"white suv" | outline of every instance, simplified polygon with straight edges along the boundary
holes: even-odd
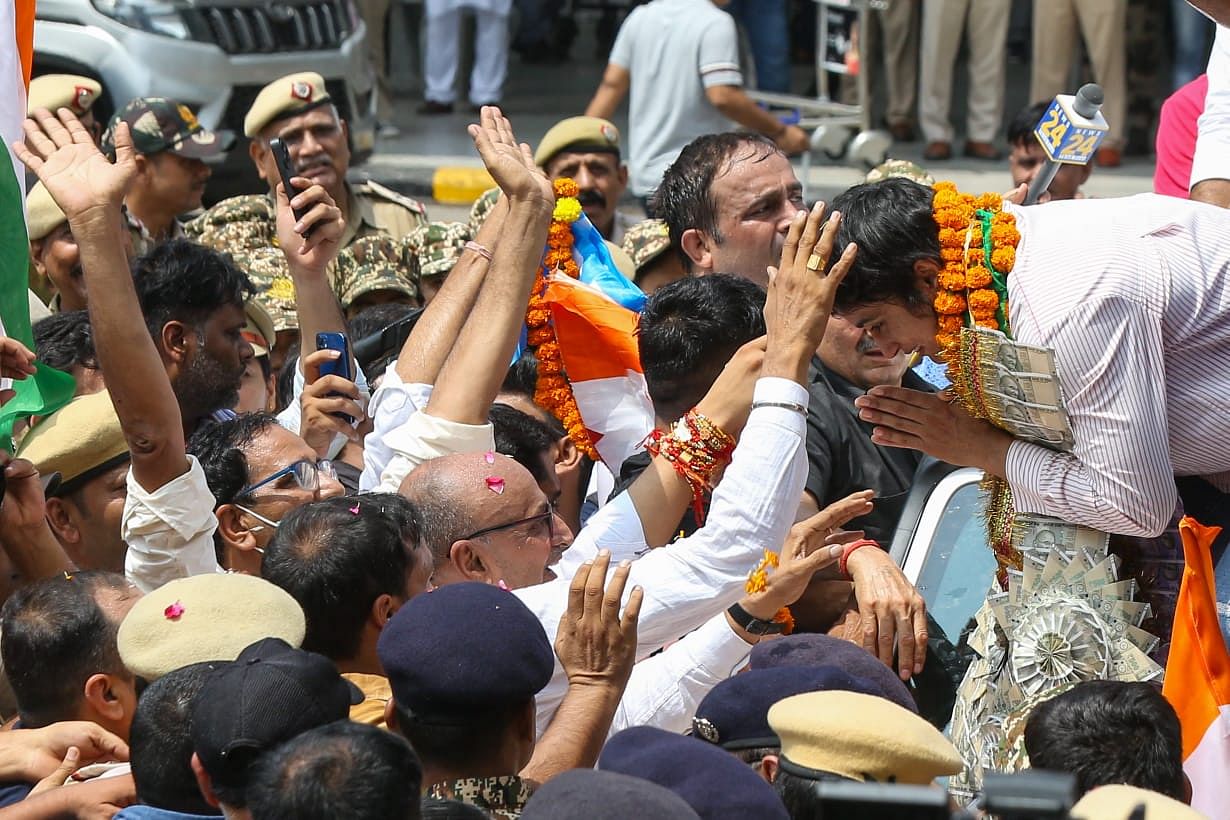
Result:
[[[34,74],[73,73],[95,77],[103,86],[103,97],[94,105],[102,122],[127,101],[138,96],[164,96],[188,105],[207,129],[227,128],[241,137],[222,165],[216,167],[208,191],[209,200],[260,190],[242,138],[242,119],[259,90],[268,82],[295,71],[312,70],[321,73],[342,117],[348,120],[355,163],[370,154],[374,143],[373,80],[365,43],[366,29],[352,0],[281,0],[271,3],[258,0],[39,0],[36,8]]]

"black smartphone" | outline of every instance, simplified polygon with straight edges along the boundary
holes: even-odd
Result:
[[[269,143],[270,148],[273,153],[288,199],[293,199],[300,190],[291,184],[291,179],[295,176],[291,162],[288,148],[280,138],[272,138]],[[305,209],[291,207],[296,220],[301,220],[307,213]],[[304,238],[310,235],[315,226],[311,226],[305,234]]]
[[[355,377],[353,361],[347,336],[343,333],[337,332],[321,332],[316,335],[316,348],[334,350],[339,351],[341,355],[335,360],[322,364],[319,371],[321,376],[336,375],[353,382]],[[347,414],[335,414],[354,424],[354,419]],[[330,395],[341,395],[334,393]]]

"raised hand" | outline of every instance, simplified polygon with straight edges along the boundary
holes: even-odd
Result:
[[[817,203],[810,211],[797,214],[789,229],[783,248],[780,267],[769,269],[770,279],[765,315],[769,339],[795,339],[814,351],[821,343],[839,285],[854,262],[857,250],[852,243],[842,251],[838,260],[830,266],[841,215],[836,211],[822,224],[825,213],[824,203]]]
[[[292,274],[304,272],[323,275],[329,264],[339,253],[345,225],[340,209],[322,186],[314,184],[306,178],[296,177],[290,181],[299,189],[292,200],[288,200],[284,185],[278,184],[276,188],[277,213],[276,224],[279,244],[285,254]],[[302,220],[295,220],[294,208],[305,211]]]
[[[622,562],[607,584],[606,577],[610,561],[610,552],[602,549],[593,562],[582,565],[570,584],[568,608],[560,623],[554,648],[571,684],[594,683],[615,688],[621,693],[628,680],[634,663],[637,638],[637,623],[644,593],[638,586],[632,590],[621,618],[620,607],[623,593],[630,570],[630,562]]]
[[[90,134],[68,108],[60,108],[57,116],[42,108],[24,122],[25,142],[13,144],[14,154],[37,175],[72,224],[78,226],[92,220],[97,220],[113,229],[117,218],[111,210],[119,208],[135,174],[134,151],[128,126],[121,122],[115,129],[116,160],[112,164],[97,148]]]
[[[552,183],[534,161],[531,149],[527,144],[517,142],[510,123],[496,106],[483,106],[480,112],[480,124],[470,124],[468,131],[487,169],[502,191],[510,200],[523,199],[538,199],[549,202],[555,201]]]
[[[337,414],[346,414],[357,420],[366,418],[360,403],[360,392],[355,383],[337,375],[320,376],[320,369],[323,364],[337,359],[340,355],[339,350],[319,349],[303,358],[305,387],[301,395],[301,414],[300,435],[322,459],[326,457],[335,436],[340,433],[352,442],[359,443],[362,437],[353,424]]]
[[[35,354],[19,341],[10,337],[0,337],[0,377],[22,380],[36,372],[35,363]],[[10,389],[0,390],[0,406],[12,398],[16,392]]]

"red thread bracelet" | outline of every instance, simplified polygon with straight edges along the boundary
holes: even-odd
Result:
[[[858,549],[865,546],[873,546],[879,549],[880,545],[876,541],[869,539],[860,539],[847,544],[844,548],[838,564],[840,574],[846,578],[850,578],[847,568],[848,558]]]

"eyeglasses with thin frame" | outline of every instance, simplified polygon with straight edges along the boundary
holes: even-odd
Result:
[[[336,478],[336,472],[331,461],[324,459],[317,461],[302,459],[282,469],[263,479],[245,487],[236,494],[236,498],[250,497],[256,490],[273,483],[288,475],[293,477],[298,487],[315,493],[319,488],[320,482],[320,475],[324,474],[327,478]]]
[[[532,516],[479,530],[459,540],[472,540],[499,531],[512,528],[520,525],[534,523],[545,520],[549,539],[553,543],[555,539],[555,522],[556,510],[554,504],[548,503],[547,511]]]

